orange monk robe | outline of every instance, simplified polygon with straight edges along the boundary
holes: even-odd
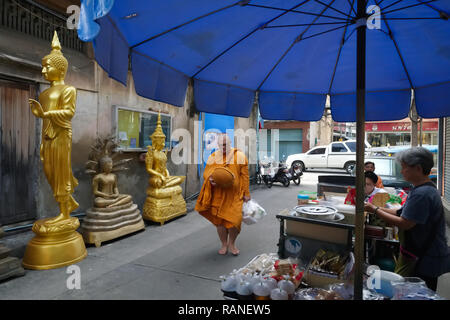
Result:
[[[377,188],[382,188],[380,189],[384,188],[384,186],[382,182],[382,180],[380,176],[378,176],[378,178],[377,182],[375,186]]]
[[[242,219],[242,208],[244,196],[250,197],[249,186],[248,161],[244,154],[237,149],[232,148],[227,157],[221,155],[221,151],[217,151],[210,156],[207,162],[204,172],[204,182],[197,201],[195,208],[200,214],[217,226],[222,225],[227,229],[235,227],[240,231]],[[213,187],[209,180],[212,173],[217,167],[225,167],[233,173],[235,178],[233,186],[226,188],[222,188],[218,186]],[[220,163],[216,163],[217,157],[222,158]]]

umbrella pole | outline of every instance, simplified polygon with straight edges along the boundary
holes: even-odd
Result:
[[[358,27],[357,32],[357,80],[356,84],[357,88],[356,92],[357,106],[357,127],[356,138],[357,142],[356,151],[356,206],[355,229],[355,244],[354,248],[355,260],[354,289],[354,300],[362,300],[363,282],[363,264],[365,259],[364,248],[364,193],[365,182],[364,175],[365,135],[365,98],[366,44],[366,23]],[[366,16],[364,0],[357,0],[357,17],[360,19]]]

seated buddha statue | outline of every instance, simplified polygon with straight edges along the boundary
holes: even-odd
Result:
[[[147,197],[143,212],[144,219],[151,220],[162,224],[166,221],[180,215],[185,214],[186,210],[186,204],[181,194],[182,190],[180,184],[184,182],[186,178],[185,176],[171,176],[167,168],[167,151],[163,151],[166,137],[162,130],[160,113],[158,114],[157,127],[151,136],[152,146],[148,146],[148,150],[146,154],[146,169],[150,176],[149,181],[149,186],[147,190]]]
[[[131,159],[122,160],[115,164],[111,156],[112,150],[117,146],[117,142],[109,138],[97,140],[97,145],[92,149],[98,152],[94,151],[86,165],[87,169],[86,173],[95,174],[92,181],[92,190],[94,197],[94,206],[86,211],[86,217],[83,221],[82,228],[83,237],[86,243],[93,243],[98,247],[105,241],[111,240],[134,232],[145,228],[140,211],[130,195],[119,193],[117,175],[112,171],[118,171],[128,169],[120,166],[125,163],[131,161]]]
[[[111,208],[126,204],[132,202],[132,198],[130,195],[120,194],[119,193],[117,185],[117,176],[111,172],[113,167],[113,160],[109,157],[103,157],[100,161],[100,165],[102,169],[102,172],[96,175],[93,179],[93,193],[95,197],[94,202],[94,206],[98,208]]]

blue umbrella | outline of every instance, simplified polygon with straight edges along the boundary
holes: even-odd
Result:
[[[182,0],[148,1],[116,1],[107,15],[95,20],[100,26],[100,31],[94,41],[95,58],[111,77],[125,85],[130,64],[137,93],[142,96],[182,107],[189,82],[193,83],[196,110],[204,112],[246,117],[250,115],[254,99],[257,98],[261,115],[264,119],[316,121],[323,115],[326,98],[330,97],[332,117],[336,121],[357,122],[357,205],[355,254],[356,258],[355,299],[362,298],[363,215],[363,193],[364,121],[397,120],[408,116],[413,92],[418,114],[426,118],[450,116],[450,21],[450,1],[446,0],[213,0]],[[91,17],[102,16],[92,12]]]

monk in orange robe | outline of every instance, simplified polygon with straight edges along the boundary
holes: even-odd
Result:
[[[235,256],[239,254],[239,250],[235,244],[236,238],[240,232],[242,219],[242,209],[243,203],[250,200],[248,166],[248,162],[243,152],[237,149],[231,147],[231,142],[229,138],[225,133],[218,136],[218,143],[219,149],[210,156],[207,162],[204,172],[204,182],[194,209],[215,225],[222,245],[218,253],[222,255],[226,254],[228,249]],[[214,170],[219,167],[226,168],[232,172],[235,178],[231,187],[227,188],[223,188],[216,184],[211,176]]]
[[[367,171],[374,172],[375,170],[375,164],[373,162],[369,161],[366,161],[364,165],[364,171],[367,172]],[[375,186],[376,188],[380,188],[380,189],[384,188],[384,186],[382,182],[382,180],[380,176],[378,176],[378,180]]]

